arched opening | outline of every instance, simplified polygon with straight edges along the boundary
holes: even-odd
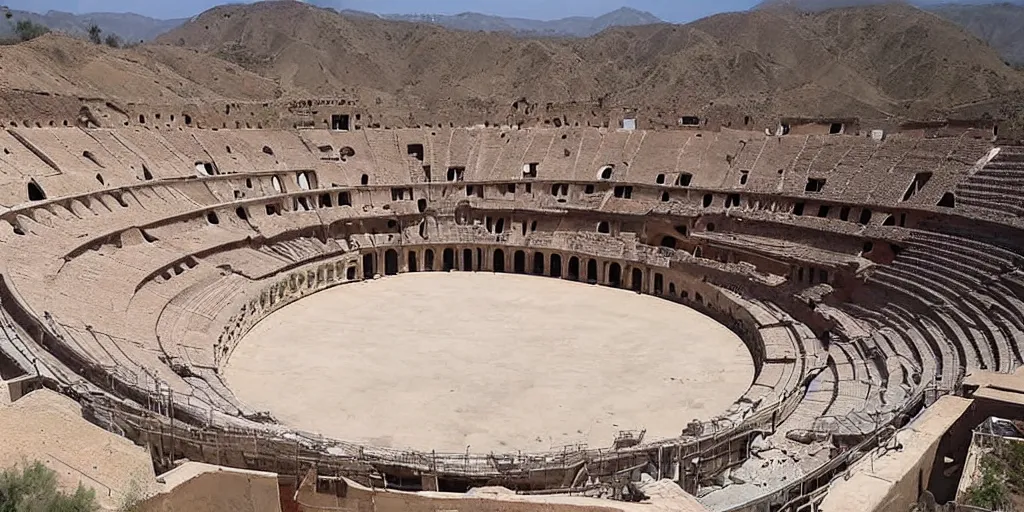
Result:
[[[556,253],[551,255],[550,259],[549,272],[550,277],[558,278],[562,278],[562,260],[559,254]]]
[[[637,292],[641,292],[643,288],[643,280],[644,278],[642,270],[635,268],[632,270],[631,281],[631,287],[633,291]]]
[[[573,255],[568,262],[567,275],[569,279],[574,281],[578,281],[580,277],[580,262],[578,258]]]
[[[659,246],[671,249],[675,249],[676,247],[677,241],[674,237],[668,236],[663,236]]]
[[[602,221],[598,224],[597,231],[598,233],[607,234],[611,233],[610,232],[610,227],[608,222],[606,221]]]
[[[675,283],[670,282],[669,285],[669,294],[670,296],[674,296],[677,294],[676,287]]]
[[[424,271],[434,271],[434,253],[432,249],[426,249],[424,256]]]
[[[283,188],[280,180],[277,176],[273,176],[271,182],[272,180],[272,185],[274,189],[277,193],[279,193],[283,192]]]
[[[473,251],[470,249],[464,249],[462,253],[462,271],[473,271]]]
[[[592,260],[588,260],[587,267],[587,282],[592,284],[597,283],[598,275],[598,266],[596,260],[590,259]]]
[[[514,272],[518,274],[524,274],[526,271],[526,256],[524,251],[519,250],[514,253],[514,260],[513,264],[514,268]]]
[[[614,166],[612,165],[605,165],[599,169],[598,175],[598,179],[603,180],[610,180],[612,177]]]
[[[209,224],[215,225],[219,224],[219,219],[216,213],[217,212],[207,212],[207,217]]]
[[[362,174],[360,181],[361,185],[368,185],[369,181],[369,176],[366,174]]]
[[[492,270],[495,272],[505,272],[505,254],[502,249],[495,249],[493,256],[492,265]]]
[[[867,225],[871,221],[872,215],[872,211],[866,208],[861,210],[859,221],[860,225]]]
[[[654,288],[653,293],[656,295],[661,295],[663,292],[664,283],[663,275],[659,273],[655,273],[654,280]]]
[[[236,209],[236,215],[239,219],[244,221],[248,219],[248,217],[247,210],[243,207],[239,207],[237,208]]]
[[[362,262],[363,266],[363,279],[372,279],[375,273],[374,264],[374,258],[372,253],[368,253],[363,256]]]
[[[44,192],[40,186],[34,181],[30,181],[27,186],[28,197],[29,201],[38,201],[45,200],[46,196]]]
[[[619,287],[622,283],[622,270],[620,265],[616,262],[612,262],[609,266],[608,275],[608,285],[615,287]]]
[[[310,190],[310,182],[308,176],[306,172],[301,172],[297,174],[297,183],[300,189],[305,190]]]
[[[705,194],[703,198],[703,204],[702,202],[704,208],[710,207],[713,201],[713,195],[711,194]]]
[[[538,275],[544,275],[545,271],[544,267],[545,263],[545,255],[540,252],[536,252],[534,255],[533,270],[533,274]]]
[[[348,267],[346,273],[346,278],[349,280],[355,280],[356,278],[356,268],[354,267]]]
[[[394,275],[398,274],[398,255],[396,251],[392,249],[390,249],[385,252],[385,275]]]
[[[442,260],[442,270],[447,272],[453,270],[455,267],[455,254],[454,249],[450,248],[446,248],[443,252]]]
[[[419,213],[423,213],[426,211],[427,207],[427,200],[423,198],[422,198],[417,201],[417,205],[418,211]]]
[[[409,251],[407,256],[407,260],[408,272],[419,272],[418,263],[418,259],[416,251]]]
[[[694,250],[694,254],[693,252],[694,257],[698,258],[702,258],[702,248],[698,246]]]

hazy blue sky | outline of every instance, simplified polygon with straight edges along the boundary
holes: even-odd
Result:
[[[312,3],[339,8],[346,8],[381,13],[422,13],[455,14],[469,11],[537,19],[551,19],[577,15],[595,16],[626,6],[650,12],[667,21],[684,22],[718,12],[744,10],[756,4],[760,0],[319,0]],[[55,10],[79,13],[88,12],[133,12],[157,18],[175,18],[192,16],[223,2],[215,0],[0,0],[0,4],[11,8],[40,12]]]

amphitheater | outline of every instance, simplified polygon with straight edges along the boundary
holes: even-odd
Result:
[[[795,509],[820,498],[828,482],[942,396],[960,394],[965,377],[980,371],[1013,373],[1024,361],[1024,148],[1000,139],[992,120],[908,124],[877,129],[850,119],[779,120],[767,130],[704,126],[646,129],[547,124],[372,128],[342,102],[326,103],[298,130],[290,124],[238,130],[196,111],[90,108],[68,122],[3,117],[0,138],[0,376],[56,389],[80,402],[89,421],[151,450],[156,468],[168,469],[181,459],[296,476],[310,469],[364,485],[414,491],[461,491],[499,485],[530,494],[593,490],[617,497],[640,473],[673,481],[714,510]],[[753,442],[769,442],[786,455],[769,463],[751,456]],[[745,481],[724,486],[715,480],[725,471],[743,471]]]

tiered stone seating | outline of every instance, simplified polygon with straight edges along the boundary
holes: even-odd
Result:
[[[998,154],[981,169],[957,187],[957,196],[963,204],[988,210],[994,210],[1000,213],[1014,215],[1018,217],[1024,216],[1024,202],[1019,192],[1024,186],[1024,151],[1013,147],[1003,147]]]
[[[1006,149],[974,176],[964,164],[992,148],[960,138],[921,140],[813,135],[778,137],[734,130],[657,132],[595,129],[507,129],[478,127],[401,130],[324,131],[79,129],[3,131],[0,143],[13,149],[0,157],[0,205],[0,250],[4,279],[36,314],[45,313],[68,347],[109,375],[151,394],[165,387],[188,399],[188,407],[224,415],[224,425],[260,430],[217,373],[245,332],[271,310],[324,288],[406,269],[412,252],[433,251],[432,270],[441,270],[444,250],[452,249],[461,268],[468,248],[473,270],[490,271],[492,249],[528,253],[524,273],[533,273],[533,255],[562,255],[564,279],[570,257],[594,261],[663,274],[659,291],[650,279],[637,280],[638,290],[676,300],[731,320],[758,358],[759,372],[747,392],[713,424],[718,440],[744,429],[814,432],[833,441],[800,438],[820,448],[854,444],[932,392],[955,392],[964,373],[983,368],[1008,372],[1020,364],[1024,329],[1020,242],[994,240],[994,234],[1015,224],[987,216],[987,232],[972,233],[970,221],[980,205],[996,212],[1008,203],[996,197],[1015,186],[1024,153]],[[883,226],[884,215],[875,215],[866,227],[857,221],[859,208],[909,214],[906,226]],[[935,171],[931,183],[906,202],[901,187],[923,168]],[[26,366],[31,346],[0,334],[0,348]],[[959,184],[958,199],[970,208],[937,208],[938,198]],[[827,273],[810,288],[794,276],[807,268]],[[26,195],[27,179],[38,179],[47,198]],[[397,253],[398,269],[383,272],[383,257]],[[689,446],[693,436],[661,441],[666,447]],[[807,190],[808,177],[828,181],[822,190]],[[823,211],[791,214],[797,201]],[[894,246],[894,258],[864,247]],[[615,165],[610,180],[598,176],[604,165]],[[689,184],[677,184],[679,173],[693,174]],[[487,219],[503,219],[503,230],[493,229]],[[537,164],[537,177],[523,175],[531,164]],[[409,152],[422,144],[422,160]],[[449,184],[449,168],[462,173]],[[602,271],[597,283],[612,284]]]

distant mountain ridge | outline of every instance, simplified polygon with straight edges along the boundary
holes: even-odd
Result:
[[[624,7],[597,17],[570,17],[553,20],[538,20],[510,17],[505,17],[469,12],[452,15],[420,14],[390,14],[378,15],[356,11],[338,11],[344,15],[371,16],[391,20],[435,24],[452,30],[495,32],[502,32],[525,36],[589,37],[612,27],[619,27],[658,24],[665,22],[651,13],[630,8]],[[331,0],[321,0],[309,3],[323,7],[330,7]]]
[[[810,12],[816,12],[832,8],[855,7],[883,4],[902,4],[911,5],[944,18],[958,25],[996,49],[1008,63],[1018,66],[1024,66],[1024,0],[1007,0],[994,2],[990,0],[956,0],[952,2],[944,2],[937,0],[765,0],[753,9],[788,8]]]
[[[984,5],[970,5],[952,4],[931,6],[926,9],[960,26],[999,51],[1008,62],[1017,66],[1024,66],[1024,4],[1000,3]]]
[[[936,0],[766,0],[752,9],[787,8],[813,12],[834,8],[890,4],[912,5],[953,22],[998,50],[1008,63],[1024,67],[1024,0],[1010,0],[994,3],[990,0],[957,0],[953,3]],[[665,23],[650,12],[624,7],[597,17],[570,17],[549,21],[490,15],[470,12],[453,15],[415,14],[376,14],[367,12],[341,9],[336,11],[345,16],[431,24],[454,30],[477,32],[509,33],[521,37],[589,37],[610,28]],[[95,13],[77,14],[55,11],[42,14],[12,9],[13,20],[27,19],[55,30],[75,35],[84,35],[92,24],[98,25],[105,34],[116,34],[127,42],[149,41],[186,23],[186,19],[161,20],[130,13]],[[0,21],[0,39],[13,37],[12,24]],[[328,8],[341,5],[338,0],[306,0],[311,4]]]
[[[186,19],[161,20],[131,13],[94,13],[76,14],[58,11],[49,11],[43,14],[13,9],[9,11],[12,16],[11,21],[28,20],[55,30],[74,35],[84,35],[93,24],[99,26],[104,35],[115,34],[127,42],[149,41],[161,34],[177,27],[184,23]],[[0,38],[13,36],[13,23],[6,23],[0,19]]]

